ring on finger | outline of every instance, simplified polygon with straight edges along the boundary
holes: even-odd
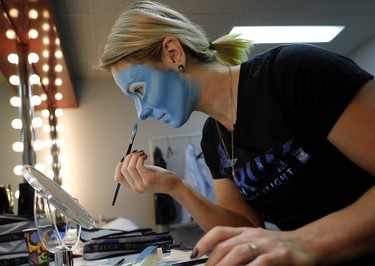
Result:
[[[256,244],[252,242],[248,242],[247,245],[251,251],[253,256],[253,261],[256,258],[259,248]]]

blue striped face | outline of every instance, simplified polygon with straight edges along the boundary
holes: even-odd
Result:
[[[164,70],[147,65],[139,64],[135,64],[128,67],[123,68],[113,72],[113,76],[117,84],[127,96],[134,100],[139,120],[144,120],[150,116],[174,127],[181,127],[189,118],[191,114],[196,108],[199,98],[199,89],[197,84],[190,82],[182,75],[172,70]]]

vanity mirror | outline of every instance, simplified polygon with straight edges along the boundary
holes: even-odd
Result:
[[[23,170],[23,175],[26,180],[35,190],[34,203],[34,217],[37,230],[43,245],[49,252],[54,253],[55,261],[55,266],[68,266],[73,265],[72,252],[77,246],[79,242],[81,233],[81,227],[91,229],[95,226],[95,222],[88,212],[79,202],[66,192],[55,182],[43,174],[32,166],[24,165]]]

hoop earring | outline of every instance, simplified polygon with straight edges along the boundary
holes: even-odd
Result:
[[[181,63],[179,66],[178,64],[178,69],[181,73],[182,72],[186,69],[185,68]]]

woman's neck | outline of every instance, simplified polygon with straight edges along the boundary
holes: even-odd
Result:
[[[229,71],[229,67],[224,65],[216,65],[207,67],[203,69],[197,69],[195,72],[196,77],[201,89],[201,97],[198,105],[197,110],[202,112],[213,118],[219,122],[230,131],[231,131],[236,121],[237,104],[238,86],[240,66],[231,67],[231,71]]]

